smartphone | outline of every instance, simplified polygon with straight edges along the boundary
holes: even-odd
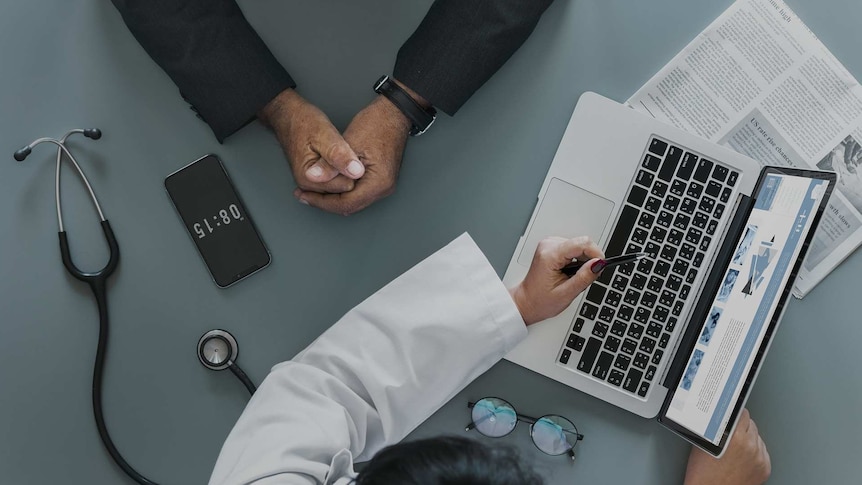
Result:
[[[270,254],[254,225],[248,212],[241,200],[221,162],[215,155],[209,154],[172,173],[165,178],[165,186],[171,200],[217,286],[226,288],[267,266],[271,260]]]

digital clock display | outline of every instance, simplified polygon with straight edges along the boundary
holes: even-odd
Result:
[[[223,288],[267,265],[270,257],[247,212],[222,165],[214,155],[208,155],[168,176],[164,184],[180,216],[217,284]]]

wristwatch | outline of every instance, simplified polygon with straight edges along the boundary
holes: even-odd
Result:
[[[426,132],[436,119],[436,110],[432,107],[425,109],[420,105],[403,89],[390,79],[388,75],[383,75],[375,84],[373,88],[375,92],[384,96],[390,101],[411,121],[412,125],[409,135],[414,136],[419,136]]]

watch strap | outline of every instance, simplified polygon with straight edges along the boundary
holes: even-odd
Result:
[[[409,135],[414,136],[418,136],[424,133],[434,122],[436,118],[436,110],[432,107],[425,109],[418,103],[402,88],[394,82],[387,75],[383,75],[374,85],[374,91],[384,96],[391,102],[411,121],[412,125]]]

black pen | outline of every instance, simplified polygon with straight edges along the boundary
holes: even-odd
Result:
[[[648,255],[642,251],[637,253],[630,253],[609,258],[601,259],[595,262],[592,269],[594,273],[598,273],[602,270],[620,265],[634,262]],[[589,259],[585,260],[575,260],[563,267],[560,271],[569,277],[573,276]]]

